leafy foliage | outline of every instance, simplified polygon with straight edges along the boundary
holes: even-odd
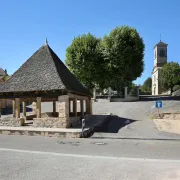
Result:
[[[171,93],[172,91],[174,86],[180,83],[180,67],[178,63],[174,62],[170,62],[166,64],[165,64],[160,71],[159,78],[160,83],[164,91],[165,90],[171,89]]]
[[[117,27],[113,30],[112,30],[108,36],[106,35],[102,41],[102,46],[101,46],[106,65],[106,72],[108,72],[108,78],[107,76],[108,85],[115,89],[117,89],[121,88],[125,86],[130,82],[141,76],[142,73],[144,68],[144,63],[143,59],[144,55],[144,50],[145,46],[143,42],[143,40],[139,35],[136,29],[126,26],[121,26],[123,27]]]
[[[152,78],[150,77],[148,77],[143,84],[143,86],[141,88],[142,91],[145,92],[151,92],[152,88]]]
[[[124,89],[124,86],[129,86],[133,80],[141,76],[144,68],[144,63],[143,59],[144,55],[144,50],[145,46],[142,39],[139,35],[136,29],[126,26],[121,26],[123,27],[118,27],[111,31],[109,35],[107,35],[102,39],[96,37],[89,33],[86,35],[78,36],[73,40],[71,45],[67,48],[66,53],[66,64],[71,71],[87,88],[91,89],[95,87],[99,89],[110,87],[114,90],[121,91]]]
[[[71,45],[67,48],[66,53],[66,64],[73,74],[75,74],[78,79],[88,88],[91,89],[95,87],[96,86],[101,86],[105,83],[103,78],[105,74],[104,67],[104,60],[102,55],[99,49],[100,49],[100,43],[101,39],[97,38],[91,34],[89,33],[86,35],[79,36],[75,38],[74,39]]]

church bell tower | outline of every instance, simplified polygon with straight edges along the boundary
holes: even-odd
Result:
[[[160,42],[154,46],[154,66],[152,74],[152,95],[158,95],[162,93],[162,90],[160,86],[159,80],[158,80],[160,72],[159,74],[160,69],[164,66],[163,65],[167,63],[167,47],[169,45],[165,43],[160,40]]]

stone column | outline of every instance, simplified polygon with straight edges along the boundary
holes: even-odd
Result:
[[[139,97],[139,86],[137,86],[137,97]]]
[[[55,117],[56,113],[56,101],[53,101],[53,114]]]
[[[62,122],[65,123],[64,127],[68,127],[70,126],[69,121],[69,96],[67,95],[62,95],[64,96],[59,96],[58,99],[58,107],[59,117]]]
[[[23,117],[26,117],[26,102],[24,102],[22,103],[23,107]]]
[[[82,102],[84,102],[81,98],[80,103],[80,108],[81,114],[83,117],[84,113],[84,103]]]
[[[15,118],[20,118],[20,98],[15,98]]]
[[[15,105],[16,107],[15,102],[15,100],[12,100],[12,109],[14,119],[16,116]]]
[[[111,87],[109,87],[108,89],[109,99],[111,96]]]
[[[76,118],[77,116],[77,99],[75,97],[73,100],[73,113]]]
[[[35,115],[36,113],[36,102],[33,102],[32,105],[32,111]]]
[[[41,118],[41,97],[37,97],[36,106],[36,108],[37,118]]]
[[[69,98],[69,115],[71,112],[71,100]]]
[[[125,98],[126,98],[128,94],[127,91],[128,87],[125,87]]]
[[[93,97],[95,103],[96,100],[96,89],[94,87],[93,92]]]

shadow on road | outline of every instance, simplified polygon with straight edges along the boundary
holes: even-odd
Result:
[[[162,101],[169,100],[180,100],[180,96],[140,96],[140,97],[139,101],[151,101],[164,100]]]
[[[127,125],[135,122],[136,120],[129,119],[123,118],[116,116],[110,116],[108,120],[99,127],[95,128],[95,132],[110,133],[118,133],[120,129]]]

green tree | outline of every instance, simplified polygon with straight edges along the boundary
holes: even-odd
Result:
[[[171,89],[171,93],[172,91],[174,86],[180,83],[180,67],[178,63],[174,62],[169,62],[164,65],[160,71],[159,76],[159,81],[163,90],[166,90]]]
[[[113,30],[109,33],[111,34],[105,36],[101,44],[101,48],[105,61],[106,66],[105,67],[108,75],[106,78],[107,85],[110,86],[114,89],[119,90],[126,86],[131,82],[135,80],[138,77],[140,77],[144,69],[144,63],[143,59],[144,55],[144,50],[145,46],[142,39],[136,29],[127,26],[123,26],[121,27],[117,27]]]
[[[143,86],[141,88],[142,91],[145,92],[151,92],[152,86],[152,78],[150,77],[148,77],[143,84]]]
[[[96,37],[89,33],[81,36],[76,37],[72,42],[72,43],[66,50],[66,64],[71,71],[85,86],[91,90],[92,88],[96,87],[100,87],[104,86],[105,83],[104,78],[105,71],[104,67],[105,67],[104,63],[104,59],[100,50],[100,45],[101,39]]]

